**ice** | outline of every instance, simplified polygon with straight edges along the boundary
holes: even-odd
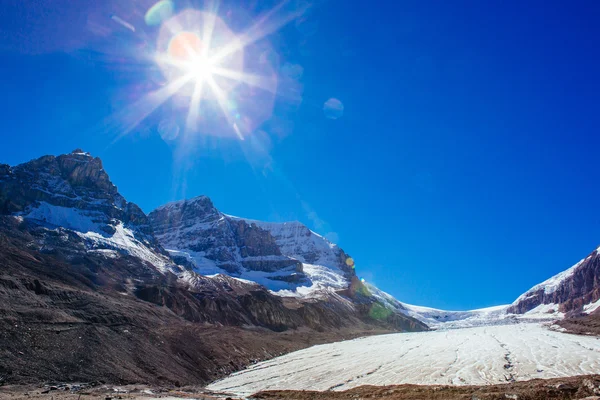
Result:
[[[272,294],[285,297],[298,297],[303,298],[318,297],[319,294],[325,292],[332,292],[338,289],[342,289],[348,287],[348,282],[341,271],[334,267],[327,267],[319,265],[309,264],[303,264],[303,270],[308,278],[308,284],[304,285],[296,285],[293,289],[271,290]]]
[[[343,390],[362,385],[424,384],[478,385],[503,383],[513,380],[521,381],[537,378],[554,378],[597,373],[600,369],[600,340],[594,337],[577,336],[549,330],[540,324],[523,323],[517,324],[425,332],[382,335],[323,345],[316,346],[253,365],[246,369],[207,386],[211,390],[245,396],[263,390]]]

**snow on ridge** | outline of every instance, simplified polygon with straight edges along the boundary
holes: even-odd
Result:
[[[281,230],[293,228],[305,229],[311,234],[316,236],[320,239],[327,243],[331,248],[338,247],[338,245],[332,242],[322,235],[312,230],[302,222],[295,220],[296,221],[273,222],[264,221],[241,217],[231,215],[223,213],[221,213],[225,216],[232,219],[245,221],[247,223],[251,224],[253,223],[262,228],[269,231],[274,230]]]
[[[530,289],[517,298],[512,304],[515,305],[533,296],[537,291],[544,290],[544,294],[551,294],[555,292],[560,287],[563,282],[572,276],[580,265],[587,260],[591,256],[588,256],[569,268],[534,286]]]
[[[117,250],[121,252],[138,258],[149,263],[163,273],[174,265],[169,258],[152,250],[143,243],[136,239],[133,230],[124,226],[123,222],[114,220],[118,223],[113,225],[115,232],[111,235],[102,229],[103,224],[95,221],[105,216],[100,212],[84,210],[53,205],[46,202],[40,202],[39,206],[29,209],[26,213],[22,213],[19,217],[32,220],[53,227],[61,227],[72,231],[86,241],[90,247],[90,251]],[[114,254],[107,251],[103,254],[109,256]]]

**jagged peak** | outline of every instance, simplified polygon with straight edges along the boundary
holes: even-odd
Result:
[[[157,212],[167,210],[178,208],[185,206],[193,206],[200,205],[204,208],[213,208],[216,210],[212,201],[208,196],[204,195],[200,195],[189,199],[186,199],[169,202],[156,208],[153,212]]]

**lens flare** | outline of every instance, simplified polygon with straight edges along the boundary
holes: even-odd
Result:
[[[338,119],[342,117],[344,112],[344,107],[343,103],[339,100],[335,98],[331,98],[325,102],[323,108],[326,117],[330,119]]]
[[[114,114],[108,122],[112,130],[119,131],[115,141],[128,134],[143,121],[155,117],[155,111],[162,106],[170,110],[161,117],[175,122],[163,123],[159,132],[164,141],[176,142],[178,158],[186,157],[198,146],[211,140],[207,136],[228,137],[244,140],[258,131],[265,122],[273,118],[276,98],[301,98],[300,94],[289,90],[279,93],[280,71],[286,79],[295,81],[301,78],[303,71],[301,66],[291,64],[280,70],[279,58],[267,37],[302,15],[309,9],[309,4],[298,4],[284,0],[251,20],[251,24],[245,29],[240,30],[240,20],[231,18],[230,13],[219,13],[219,0],[205,0],[203,9],[186,8],[179,12],[173,0],[161,0],[146,11],[136,14],[143,16],[146,28],[143,32],[143,62],[150,60],[155,63],[149,72],[152,76],[145,94]],[[158,27],[155,43],[150,42],[152,32],[148,27]],[[235,33],[223,18],[235,25]],[[136,34],[119,20],[113,20]],[[155,71],[162,75],[158,78]]]
[[[170,0],[162,0],[158,2],[147,11],[144,17],[145,23],[149,26],[157,26],[172,16],[174,9],[174,3]]]

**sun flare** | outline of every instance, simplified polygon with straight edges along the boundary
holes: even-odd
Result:
[[[121,111],[115,118],[121,126],[117,140],[127,134],[165,104],[169,112],[163,113],[159,125],[173,128],[168,130],[182,133],[163,135],[171,141],[177,138],[184,147],[198,139],[209,136],[234,137],[243,140],[257,131],[263,123],[272,117],[279,86],[279,56],[267,39],[270,34],[299,17],[306,11],[307,6],[286,8],[287,0],[258,16],[253,24],[244,29],[226,13],[219,14],[219,1],[209,0],[203,10],[188,8],[177,13],[172,0],[161,0],[147,12],[146,19],[147,26],[158,27],[156,42],[149,57],[160,70],[162,77],[152,76],[152,82],[158,86]]]

